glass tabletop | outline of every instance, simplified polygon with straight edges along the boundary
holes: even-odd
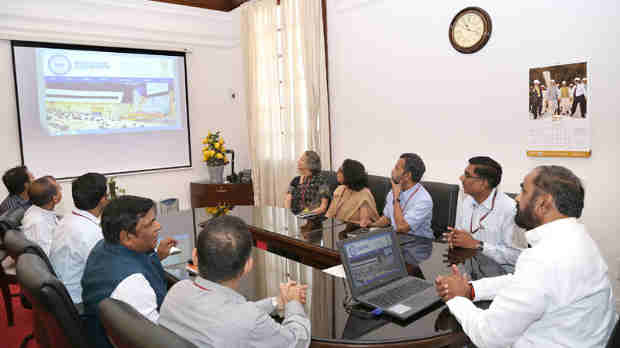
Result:
[[[443,336],[463,332],[459,324],[442,302],[438,302],[433,306],[406,321],[402,321],[384,314],[377,317],[366,318],[363,314],[370,310],[359,305],[348,306],[350,295],[345,279],[333,276],[317,269],[258,248],[254,248],[252,256],[254,260],[254,270],[243,278],[239,292],[249,300],[256,300],[277,295],[277,287],[279,283],[292,279],[309,285],[308,300],[305,306],[306,312],[311,319],[313,340],[332,341],[343,343],[400,342],[434,338],[439,339]],[[444,260],[448,251],[447,245],[434,242],[432,256],[420,264],[426,279],[433,280],[437,275],[449,273],[449,269]],[[180,279],[188,279],[189,275],[184,264],[166,267],[168,272]]]

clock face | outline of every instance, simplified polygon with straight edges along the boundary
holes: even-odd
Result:
[[[484,30],[484,23],[481,17],[476,13],[469,12],[462,15],[457,19],[453,29],[454,41],[459,45],[466,48],[472,47],[483,38]]]
[[[474,7],[470,7],[459,12],[454,18],[450,26],[449,35],[450,41],[454,48],[460,52],[465,53],[472,53],[481,49],[487,42],[491,33],[491,21],[489,15],[482,9]]]

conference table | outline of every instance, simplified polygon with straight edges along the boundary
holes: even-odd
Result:
[[[277,295],[278,284],[291,279],[309,285],[307,302],[305,307],[311,321],[312,342],[310,347],[427,347],[462,346],[469,342],[457,321],[441,301],[406,321],[402,321],[385,314],[367,317],[368,308],[350,304],[349,293],[344,278],[326,273],[324,269],[341,264],[336,241],[364,231],[336,219],[319,218],[315,219],[301,219],[283,208],[243,206],[235,208],[235,214],[243,218],[248,224],[254,240],[254,270],[242,280],[240,291],[249,301]],[[419,266],[426,280],[434,280],[439,274],[447,274],[451,271],[445,260],[449,250],[447,244],[421,238],[422,241],[414,240],[407,242],[409,248],[422,248]],[[191,277],[184,264],[165,267],[169,274],[179,280]],[[470,255],[466,252],[456,255],[457,258]]]

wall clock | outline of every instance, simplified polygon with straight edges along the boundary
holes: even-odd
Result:
[[[449,38],[452,45],[457,51],[468,54],[477,52],[486,45],[491,35],[492,29],[491,19],[487,12],[480,8],[476,7],[467,7],[459,12],[453,19],[449,28]]]

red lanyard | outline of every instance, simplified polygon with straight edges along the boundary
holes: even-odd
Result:
[[[93,223],[98,226],[98,224],[97,223],[93,221],[89,218],[81,214],[77,213],[74,211],[71,213],[74,215],[79,216]]]
[[[496,190],[493,196],[491,208],[488,212],[481,217],[478,223],[478,227],[474,230],[473,229],[473,221],[474,211],[472,211],[472,215],[470,221],[470,231],[472,234],[477,232],[481,227],[481,224],[483,220],[487,217],[494,208],[494,206],[497,194],[497,190]]]
[[[195,286],[204,291],[211,291],[211,290],[200,285],[195,281],[193,281],[194,286]]]
[[[405,203],[404,206],[401,207],[401,210],[404,212],[408,203],[413,196],[417,193],[421,186],[422,185],[418,184],[419,185],[415,191],[411,194]]]

